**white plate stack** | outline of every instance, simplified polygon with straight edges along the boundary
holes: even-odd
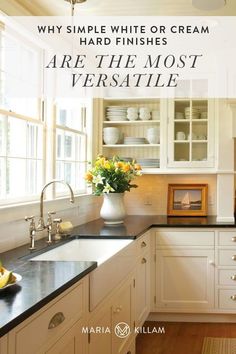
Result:
[[[147,140],[143,137],[125,137],[124,140],[124,144],[127,145],[134,145],[147,144]]]
[[[118,128],[114,127],[106,127],[104,128],[103,129],[103,139],[105,144],[108,145],[112,145],[117,144],[120,138],[120,132]]]
[[[192,119],[199,119],[200,117],[200,109],[196,108],[193,108],[192,106]],[[186,119],[190,119],[191,113],[191,107],[186,107],[185,110],[185,117]]]
[[[137,163],[141,165],[141,167],[146,168],[159,168],[160,166],[160,159],[156,158],[137,158]]]
[[[108,106],[106,109],[106,119],[110,121],[126,121],[127,119],[127,109],[126,107],[118,106]]]

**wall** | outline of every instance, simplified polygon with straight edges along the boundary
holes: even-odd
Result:
[[[30,207],[24,207],[21,212],[17,211],[17,217],[10,212],[6,213],[6,217],[2,218],[1,216],[0,225],[0,253],[15,248],[24,244],[29,243],[29,223],[24,221],[24,215],[29,215],[28,210],[26,214],[25,210]],[[50,210],[57,210],[55,217],[61,217],[63,221],[71,221],[73,225],[77,225],[85,223],[98,218],[101,202],[101,198],[90,196],[78,198],[77,199],[75,206],[71,207],[67,199],[68,209],[63,209],[59,206],[54,208],[49,207],[49,203],[45,203],[45,214]],[[37,215],[35,211],[39,212],[39,204],[31,206],[30,215],[34,214]],[[43,237],[45,233],[36,233],[36,239]],[[8,221],[4,222],[4,219]],[[58,204],[58,200],[56,203]]]
[[[143,175],[138,179],[134,182],[140,186],[125,195],[125,201],[128,214],[147,214],[152,215],[154,214],[165,215],[167,210],[167,198],[168,184],[173,183],[207,183],[209,191],[208,192],[208,215],[216,215],[216,185],[217,179],[216,175],[147,175]]]

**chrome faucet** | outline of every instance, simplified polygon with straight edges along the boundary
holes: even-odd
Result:
[[[37,231],[42,231],[47,228],[48,236],[47,244],[51,244],[52,242],[52,227],[54,220],[53,221],[51,215],[56,213],[54,212],[48,212],[47,224],[45,225],[44,219],[43,216],[44,207],[43,203],[44,199],[44,193],[47,187],[52,184],[56,183],[60,183],[66,185],[68,188],[70,192],[70,202],[74,204],[74,195],[73,191],[71,187],[66,181],[62,180],[53,180],[44,185],[42,189],[40,197],[40,216],[39,218],[37,227],[36,228],[35,223],[34,216],[27,217],[26,215],[25,220],[26,221],[30,221],[29,231],[30,237],[30,245],[29,249],[31,250],[35,249],[35,235]],[[54,219],[58,221],[57,222],[61,221],[61,219]],[[59,227],[57,224],[57,234],[58,232]],[[58,234],[57,236],[57,240],[59,238]]]
[[[30,245],[29,250],[34,250],[35,248],[35,236],[36,230],[34,216],[29,216],[27,217],[26,215],[25,220],[26,221],[30,221],[29,231],[30,237]]]
[[[44,186],[42,189],[40,199],[40,215],[38,223],[37,230],[40,231],[44,230],[46,228],[43,217],[44,205],[43,206],[44,197],[44,193],[48,186],[55,183],[60,183],[65,185],[69,188],[70,194],[70,202],[73,203],[74,203],[74,195],[73,191],[71,187],[66,181],[62,180],[53,180],[44,185]]]

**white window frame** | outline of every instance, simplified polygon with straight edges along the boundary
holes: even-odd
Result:
[[[55,178],[55,172],[56,160],[55,156],[56,140],[55,127],[60,129],[63,127],[56,125],[55,114],[55,107],[51,101],[42,99],[39,106],[40,110],[38,119],[36,118],[29,117],[10,111],[0,108],[0,113],[9,116],[42,125],[44,138],[43,139],[43,184]],[[25,198],[20,200],[12,200],[1,205],[0,202],[0,223],[10,221],[21,218],[25,215],[31,213],[38,215],[39,195],[32,198]],[[67,190],[65,194],[55,195],[55,188],[51,193],[47,195],[46,204],[55,211],[65,209],[69,209],[75,207],[68,202]],[[90,104],[86,105],[87,141],[87,160],[91,162],[93,153],[92,140],[93,129],[92,124],[92,100],[90,100]],[[89,188],[81,192],[81,194],[75,193],[75,200],[81,200],[85,198],[89,204],[92,197],[90,188]],[[27,43],[31,38],[30,34],[26,39]],[[23,35],[19,34],[20,39],[24,38],[25,32]],[[50,123],[48,117],[52,117],[51,122]],[[0,25],[3,24],[0,17]],[[84,132],[74,131],[80,133],[84,134]],[[4,28],[1,25],[0,30]],[[7,22],[9,25],[9,21],[7,18]],[[72,129],[68,128],[68,132]],[[64,125],[62,130],[65,130]],[[15,24],[11,26],[14,28]]]

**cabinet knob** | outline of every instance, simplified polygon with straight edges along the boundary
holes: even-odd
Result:
[[[209,264],[212,265],[214,265],[214,261],[213,260],[209,260]]]
[[[236,295],[232,295],[230,298],[234,301],[236,301]]]
[[[118,306],[113,312],[114,313],[120,313],[122,309],[122,306]]]
[[[143,241],[141,244],[141,246],[142,248],[147,246],[146,242]]]
[[[232,275],[230,278],[235,281],[236,279],[236,275]]]
[[[233,236],[231,240],[233,241],[231,242],[236,242],[236,235],[234,238]]]
[[[236,261],[236,255],[233,255],[232,258],[232,260]]]
[[[147,262],[146,258],[142,258],[141,263],[143,264],[147,263]]]
[[[61,324],[65,319],[65,317],[63,313],[61,312],[59,312],[55,314],[51,319],[48,326],[48,329],[52,329],[55,328]]]

